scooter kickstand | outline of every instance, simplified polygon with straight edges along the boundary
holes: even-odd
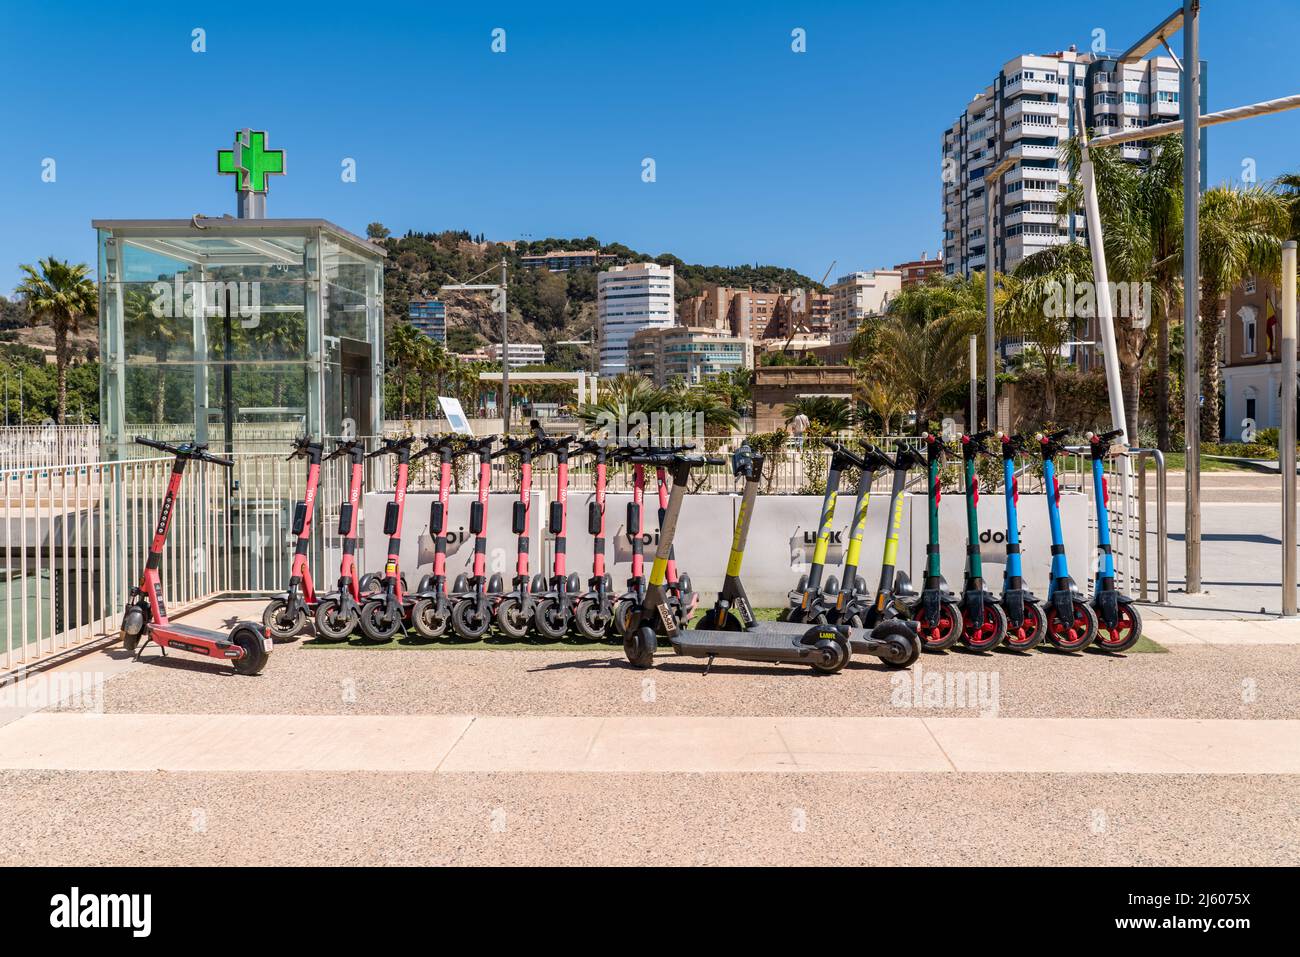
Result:
[[[706,666],[702,674],[702,677],[707,676],[711,668],[716,656],[714,655],[710,655],[706,664]]]

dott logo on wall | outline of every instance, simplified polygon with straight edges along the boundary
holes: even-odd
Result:
[[[82,894],[75,885],[68,894],[57,894],[51,897],[50,927],[58,929],[102,929],[107,928],[130,929],[135,938],[149,937],[151,929],[152,896],[148,894]]]

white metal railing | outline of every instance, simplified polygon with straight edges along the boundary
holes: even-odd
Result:
[[[11,469],[91,464],[100,460],[99,425],[60,425],[48,424],[31,426],[0,426],[0,471]]]
[[[169,457],[106,463],[0,471],[0,673],[26,667],[115,632],[131,588],[139,581],[173,464]],[[294,502],[302,497],[306,468],[301,460],[286,461],[283,455],[237,454],[233,470],[200,462],[189,462],[174,511],[160,572],[169,612],[179,612],[220,595],[266,593],[284,588],[292,550],[291,518]],[[347,478],[347,462],[340,458],[324,467],[317,499],[315,546],[310,557],[314,577],[325,590],[333,586],[339,562],[338,511]]]

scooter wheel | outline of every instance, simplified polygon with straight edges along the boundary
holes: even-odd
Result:
[[[137,605],[131,605],[124,614],[121,629],[121,637],[124,650],[132,654],[137,648],[145,626],[145,615],[142,609]]]
[[[362,634],[371,642],[382,643],[391,640],[402,627],[401,614],[389,614],[387,603],[383,601],[372,601],[365,604],[361,610],[359,623]]]
[[[1097,633],[1097,620],[1094,610],[1084,600],[1074,599],[1072,605],[1074,619],[1070,622],[1062,622],[1054,606],[1049,607],[1047,619],[1048,627],[1047,638],[1055,648],[1061,651],[1079,651],[1091,644]]]
[[[509,595],[502,599],[497,607],[495,615],[497,627],[507,636],[515,640],[521,640],[527,637],[532,622],[531,617],[525,614],[520,599],[514,595]]]
[[[584,598],[577,603],[574,614],[574,623],[579,631],[584,637],[594,641],[602,639],[606,634],[612,619],[612,613],[601,605],[598,599],[592,598]]]
[[[634,623],[635,617],[640,607],[634,600],[625,598],[620,600],[615,604],[612,621],[612,625],[619,635],[627,635]]]
[[[1005,611],[999,606],[986,601],[983,607],[983,620],[977,623],[969,619],[963,611],[963,625],[961,641],[969,649],[975,651],[987,651],[997,646],[1006,638],[1008,627]]]
[[[818,641],[815,646],[819,655],[811,663],[813,670],[819,674],[834,674],[842,671],[847,664],[851,656],[849,648],[841,642],[829,639],[823,639]]]
[[[462,601],[454,607],[452,613],[452,627],[458,636],[467,640],[478,640],[484,637],[490,628],[492,621],[491,615],[486,613],[480,615],[477,600]]]
[[[937,620],[932,622],[925,619],[923,607],[918,603],[918,631],[924,651],[943,651],[952,648],[962,636],[962,613],[960,607],[956,602],[945,600],[940,603]]]
[[[343,611],[337,598],[324,599],[318,606],[314,616],[315,631],[318,637],[336,641],[346,640],[357,630],[359,618],[355,610]]]
[[[372,593],[378,590],[383,581],[384,576],[377,573],[365,573],[358,581],[358,589],[360,594],[364,595]]]
[[[657,636],[654,628],[647,626],[639,626],[624,637],[624,649],[627,659],[632,666],[638,668],[650,668],[653,663],[653,657],[657,649]]]
[[[438,639],[446,634],[450,620],[450,615],[436,598],[428,597],[420,599],[413,605],[411,615],[412,623],[419,636],[429,639]]]
[[[269,659],[262,633],[256,626],[241,621],[230,634],[230,639],[244,651],[244,655],[233,662],[234,671],[242,675],[252,676],[261,673]]]
[[[729,609],[709,608],[694,625],[695,629],[705,630],[738,632],[743,630],[741,623],[734,613]]]
[[[1142,621],[1137,608],[1128,602],[1120,602],[1118,606],[1117,626],[1112,630],[1099,623],[1095,646],[1108,653],[1115,654],[1126,651],[1133,647],[1142,635]]]
[[[882,662],[894,668],[907,668],[917,661],[921,653],[921,642],[909,625],[897,620],[891,620],[880,623],[872,630],[871,638],[885,642],[886,647],[880,657]]]
[[[555,598],[546,598],[539,602],[535,614],[534,623],[541,634],[551,640],[558,640],[563,638],[568,632],[571,617]]]
[[[307,615],[305,610],[300,608],[294,615],[288,615],[288,600],[283,598],[275,598],[264,609],[262,619],[263,625],[269,630],[273,641],[289,641],[300,635],[307,625]]]
[[[1040,603],[1028,602],[1023,605],[1023,619],[1019,628],[1008,624],[1008,630],[1004,645],[1011,649],[1019,651],[1028,651],[1040,644],[1046,635],[1047,612]]]

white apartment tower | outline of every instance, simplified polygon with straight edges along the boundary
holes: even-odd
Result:
[[[877,318],[884,314],[890,301],[899,294],[902,288],[902,273],[898,270],[878,270],[872,271],[859,271],[838,278],[830,288],[830,341],[832,345],[845,344],[852,341],[859,325],[864,319]]]
[[[672,266],[662,266],[652,263],[635,263],[630,265],[614,267],[597,275],[597,319],[599,336],[600,375],[604,377],[626,372],[628,345],[633,335],[643,328],[673,326],[675,319],[674,271]]]
[[[943,260],[945,274],[964,274],[985,269],[991,238],[995,269],[1008,273],[1024,258],[1047,247],[1074,239],[1086,242],[1086,227],[1081,209],[1072,216],[1059,216],[1056,204],[1069,179],[1069,171],[1057,148],[1077,132],[1076,101],[1084,97],[1085,123],[1099,134],[1179,118],[1179,74],[1176,62],[1163,56],[1121,66],[1113,59],[1071,50],[1051,54],[1020,56],[1007,62],[992,82],[971,101],[942,139],[944,234]],[[994,195],[994,229],[986,226],[984,176],[1006,157],[1014,161]],[[1138,144],[1122,146],[1126,159],[1145,160],[1147,151]]]

